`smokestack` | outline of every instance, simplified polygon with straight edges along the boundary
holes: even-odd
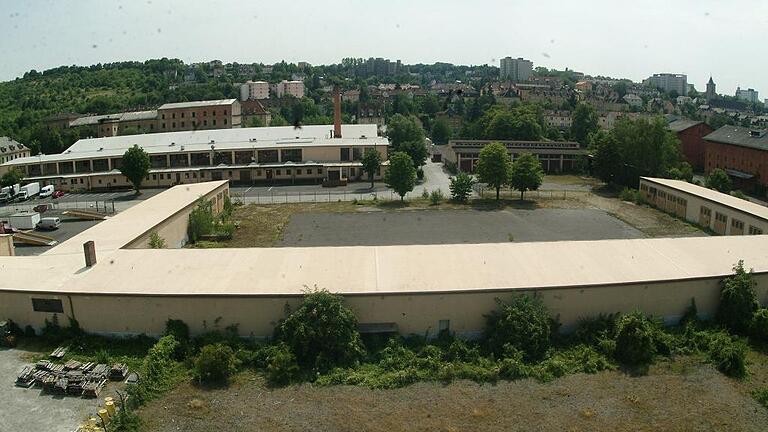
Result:
[[[341,127],[341,101],[340,90],[337,84],[334,88],[334,138],[342,138]]]
[[[96,258],[95,245],[94,241],[88,241],[83,244],[86,266],[91,267],[96,264]]]

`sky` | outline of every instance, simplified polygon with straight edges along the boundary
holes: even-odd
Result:
[[[494,64],[504,56],[525,57],[535,65],[639,81],[658,72],[683,73],[702,92],[711,73],[719,93],[733,95],[737,86],[757,89],[762,99],[768,98],[768,58],[765,43],[768,38],[768,1],[762,0],[610,0],[557,1],[543,0],[391,0],[384,2],[344,0],[239,1],[197,0],[0,0],[0,81],[10,80],[33,68],[39,71],[58,66],[167,57],[192,62],[219,59],[225,62],[264,63],[308,61],[313,64],[338,63],[344,57],[383,57],[410,63]]]

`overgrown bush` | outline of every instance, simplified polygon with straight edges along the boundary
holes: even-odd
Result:
[[[188,355],[190,346],[190,331],[188,326],[183,320],[169,319],[166,322],[166,327],[163,335],[172,335],[178,343],[178,345],[174,353],[174,359],[181,361]]]
[[[213,234],[215,227],[215,216],[213,215],[212,204],[209,200],[202,197],[198,199],[196,207],[191,211],[189,216],[188,235],[191,242],[196,242],[203,236]]]
[[[756,338],[765,342],[768,342],[768,308],[762,308],[754,313],[753,319],[751,325],[751,334]]]
[[[457,202],[463,203],[467,202],[472,193],[472,188],[476,182],[474,178],[465,172],[461,172],[450,178],[450,183],[451,199]]]
[[[540,298],[526,295],[515,296],[508,304],[497,298],[498,309],[486,317],[485,339],[490,351],[499,356],[503,354],[508,345],[523,352],[525,360],[532,361],[541,359],[549,348],[552,322],[544,305]]]
[[[432,205],[437,205],[441,203],[444,199],[444,195],[441,189],[435,189],[429,194],[429,198]]]
[[[601,314],[595,317],[588,317],[579,319],[575,330],[573,334],[574,339],[579,343],[594,346],[598,346],[603,341],[607,339],[614,339],[616,331],[616,321],[620,314]]]
[[[162,249],[167,247],[167,243],[166,240],[159,236],[160,235],[156,232],[151,232],[149,240],[149,244],[150,248],[155,249]]]
[[[430,195],[428,190],[426,188],[422,191],[421,198],[424,199],[429,199]]]
[[[299,373],[299,367],[296,358],[287,345],[283,344],[279,344],[271,347],[265,359],[266,378],[269,383],[275,385],[283,385],[288,383],[295,379]]]
[[[615,355],[616,359],[626,364],[635,365],[649,364],[656,353],[656,335],[657,329],[656,325],[639,311],[636,311],[629,314],[623,315],[618,321],[616,327],[616,338]]]
[[[709,356],[711,360],[720,371],[729,376],[739,378],[746,376],[746,360],[747,346],[742,340],[734,338],[725,332],[717,332],[710,337],[709,344]]]
[[[724,279],[721,283],[720,303],[717,312],[717,319],[724,327],[737,334],[745,334],[749,331],[752,321],[754,313],[758,310],[759,305],[754,288],[756,284],[751,271],[747,272],[744,268],[743,261],[740,260],[733,268],[734,274]]]
[[[420,181],[424,180],[424,172],[422,168],[420,167],[419,166],[416,170],[416,175],[418,180]]]
[[[620,191],[619,195],[619,199],[623,201],[634,202],[632,203],[642,204],[643,200],[642,196],[638,190],[630,188],[625,187]]]
[[[766,408],[768,408],[768,387],[764,388],[754,390],[753,395],[758,402]]]
[[[127,390],[134,404],[139,405],[143,404],[153,399],[173,386],[175,382],[174,378],[178,373],[178,368],[173,359],[178,343],[173,336],[168,335],[162,337],[149,351],[143,362],[139,375],[140,379],[138,384],[128,386]]]
[[[231,375],[236,372],[238,365],[237,359],[231,347],[223,344],[205,345],[196,358],[194,364],[193,373],[195,378],[201,382],[206,383],[226,383]]]
[[[342,297],[323,290],[307,293],[301,306],[276,327],[275,339],[284,342],[296,357],[298,363],[302,368],[320,371],[327,371],[335,367],[353,365],[363,357],[364,350],[357,327],[357,319],[351,310],[344,305]]]

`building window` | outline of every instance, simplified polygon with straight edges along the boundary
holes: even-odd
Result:
[[[212,116],[215,116],[216,115],[216,111],[214,110],[212,110]]]
[[[340,151],[340,160],[343,161],[350,161],[350,149],[348,148],[341,148]]]
[[[157,174],[152,174],[152,180],[157,180]]]
[[[312,173],[312,169],[310,168],[309,168],[306,170],[306,174],[309,175],[313,174]]]
[[[164,123],[162,123],[162,129],[165,129],[166,128],[166,124]]]
[[[58,299],[50,299],[32,298],[33,311],[38,312],[59,313],[63,313],[63,308],[62,301]]]
[[[297,169],[296,172],[297,175],[302,175],[302,171],[301,169]]]
[[[205,125],[203,126],[207,126],[207,120],[204,120],[203,124]]]
[[[192,113],[192,117],[195,118],[196,116],[196,112],[193,111]]]
[[[276,170],[276,175],[279,176],[281,175],[281,170],[279,169]]]
[[[161,118],[164,120],[165,118],[165,114],[162,114]]]
[[[216,119],[213,119],[212,122],[212,123],[215,127],[216,123]]]
[[[176,117],[175,113],[172,113],[172,119],[175,119]]]
[[[763,234],[763,230],[754,226],[750,225],[749,227],[749,231],[748,231],[750,235],[761,235]]]
[[[197,174],[198,173],[194,172],[193,171],[192,176],[195,180],[197,178]]]
[[[323,170],[322,168],[318,168],[318,172],[317,170],[318,175],[322,175],[323,174]]]
[[[228,119],[224,118],[223,122],[226,126],[227,122],[227,120]]]
[[[223,112],[223,116],[224,114],[226,117],[227,113],[227,111],[226,108]]]
[[[718,212],[715,212],[715,215],[716,221],[724,223],[727,223],[727,216]]]
[[[185,127],[185,123],[183,120],[180,125],[181,125],[182,128]]]
[[[302,149],[285,149],[281,151],[281,161],[284,162],[302,162]]]
[[[203,116],[206,117],[207,115],[207,111],[203,111]]]
[[[189,179],[189,173],[185,173],[185,178],[188,179]]]
[[[741,230],[743,231],[744,227],[744,223],[743,222],[736,219],[732,219],[731,221],[731,225],[732,229]]]
[[[185,117],[185,113],[183,112],[181,112],[181,118],[184,118]]]

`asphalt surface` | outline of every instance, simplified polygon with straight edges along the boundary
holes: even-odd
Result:
[[[27,363],[22,360],[23,351],[0,348],[0,432],[70,432],[89,415],[98,411],[98,402],[109,394],[101,393],[101,399],[87,399],[75,397],[66,397],[44,394],[40,389],[32,388],[19,388],[14,385],[16,377]]]
[[[349,213],[306,213],[293,215],[278,246],[287,247],[434,244],[521,242],[642,238],[645,234],[601,210],[587,209],[541,209],[529,210],[510,209],[501,211],[461,210]]]
[[[92,227],[102,221],[97,221],[81,220],[62,215],[60,211],[48,211],[41,215],[41,217],[60,217],[62,222],[59,228],[54,230],[34,230],[35,233],[54,238],[60,243]],[[43,254],[53,246],[39,246],[15,243],[15,254],[18,256],[27,256]]]

